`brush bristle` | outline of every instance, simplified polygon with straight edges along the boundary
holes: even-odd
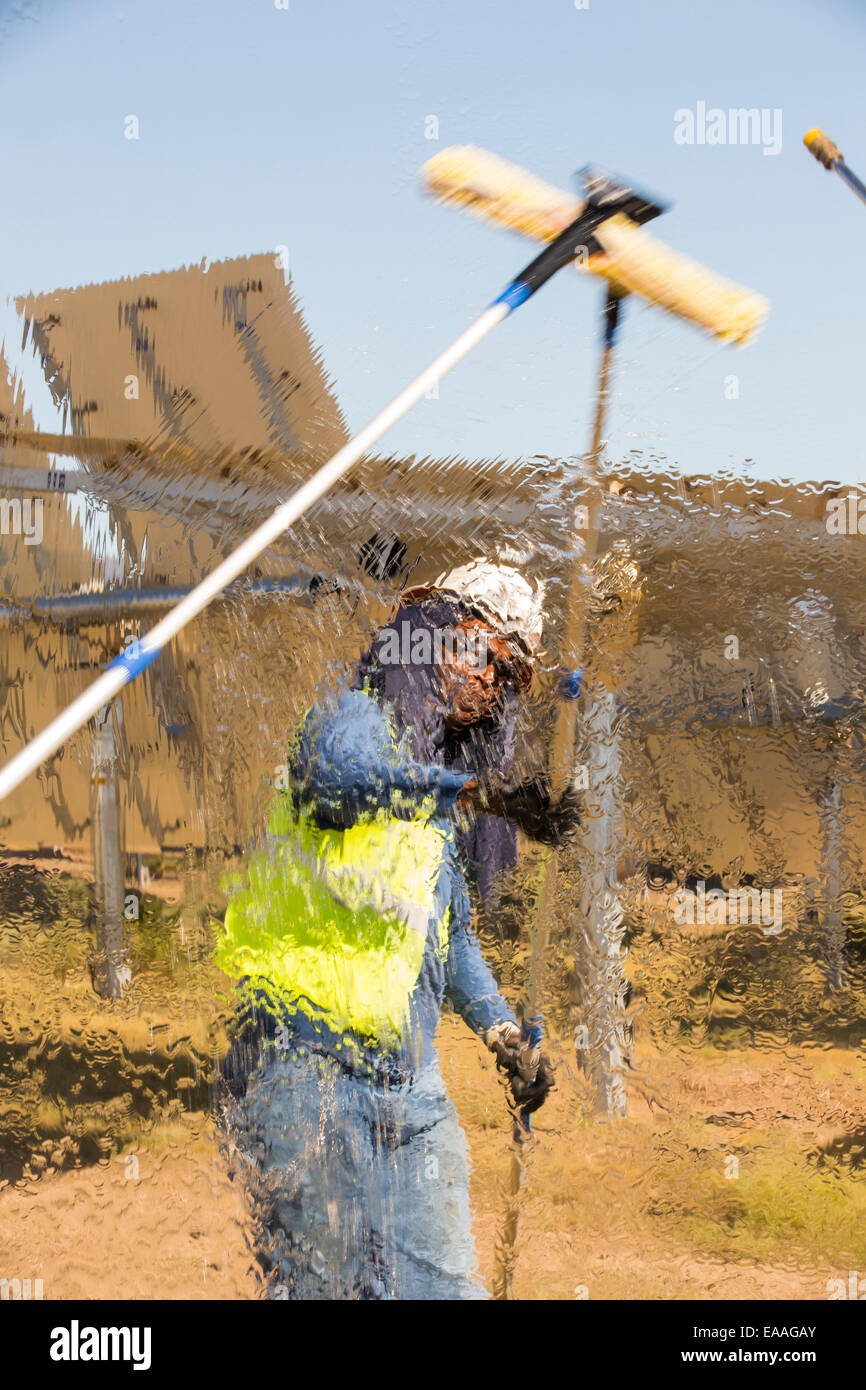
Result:
[[[583,205],[581,201],[564,193],[498,156],[472,146],[455,146],[442,151],[428,161],[421,170],[429,191],[441,200],[463,206],[481,218],[543,241],[551,241],[577,217]]]
[[[625,216],[617,215],[604,222],[595,234],[610,262],[609,271],[591,259],[589,267],[607,275],[618,287],[637,294],[669,312],[694,322],[725,342],[743,346],[758,332],[769,311],[769,303],[764,297],[721,276],[656,240]]]
[[[601,276],[624,292],[637,293],[659,307],[695,323],[726,342],[745,344],[760,327],[770,307],[763,297],[724,278],[648,236],[630,220],[620,215],[605,222],[594,236],[605,252],[575,263],[578,270]],[[579,215],[584,203],[495,155],[473,146],[454,146],[438,153],[421,170],[429,191],[439,199],[466,208],[476,216],[541,241],[550,242]]]

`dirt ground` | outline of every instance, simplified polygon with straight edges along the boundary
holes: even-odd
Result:
[[[536,1136],[525,1156],[515,1252],[513,1296],[522,1299],[826,1299],[829,1278],[848,1278],[849,1269],[866,1269],[854,1137],[866,1106],[866,1065],[858,1053],[789,1049],[763,1053],[639,1054],[629,1088],[629,1117],[615,1123],[592,1121],[585,1084],[564,1061],[558,1069],[558,1088],[537,1119]],[[193,1114],[156,1124],[147,1135],[100,1165],[56,1172],[49,1163],[24,1184],[0,1192],[0,1274],[43,1279],[44,1298],[256,1298],[260,1292],[246,1238],[243,1202],[226,1174],[210,1119]],[[445,1081],[461,1115],[472,1155],[472,1198],[479,1268],[489,1290],[494,1286],[513,1150],[500,1079],[478,1043],[459,1022],[445,1018],[439,1033]]]

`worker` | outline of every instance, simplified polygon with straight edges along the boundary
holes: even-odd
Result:
[[[471,819],[456,831],[461,857],[480,900],[492,898],[518,857],[518,828],[540,842],[557,844],[575,828],[581,802],[569,788],[556,808],[551,805],[545,776],[536,776],[516,785],[511,781],[517,741],[517,718],[521,697],[527,693],[542,632],[543,586],[534,590],[514,567],[478,560],[445,574],[436,584],[414,588],[404,593],[400,609],[358,664],[354,684],[372,691],[380,704],[389,708],[400,735],[407,735],[414,758],[473,772],[482,782]],[[436,632],[464,632],[464,650],[471,656],[470,634],[477,634],[479,655],[485,634],[499,679],[489,707],[466,719],[456,710],[463,697],[453,690],[450,710],[442,710],[441,678],[461,679],[448,658],[424,660],[425,651],[435,647]],[[469,691],[479,692],[478,670],[468,661]],[[575,692],[582,690],[582,671],[569,674]],[[394,660],[398,641],[400,660]]]
[[[541,596],[512,568],[477,562],[408,597],[348,680],[309,712],[290,748],[288,787],[274,800],[266,845],[251,856],[247,873],[230,898],[215,958],[238,985],[239,1001],[226,1068],[225,1119],[248,1185],[258,1254],[272,1296],[302,1299],[471,1299],[485,1296],[474,1267],[465,1140],[441,1078],[433,1042],[442,1003],[447,999],[496,1056],[521,1123],[542,1103],[554,1083],[551,1065],[504,999],[472,933],[467,885],[455,828],[456,812],[479,802],[506,817],[518,802],[540,823],[545,788],[508,790],[504,775],[514,746],[513,707],[529,678],[541,634]],[[556,839],[576,808],[548,807]]]

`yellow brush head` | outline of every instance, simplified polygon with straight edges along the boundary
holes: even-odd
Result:
[[[602,276],[622,292],[634,292],[665,310],[696,323],[721,340],[743,345],[758,331],[770,307],[765,298],[722,277],[659,242],[620,213],[601,225],[593,235],[604,252],[575,262],[578,271]],[[483,219],[549,243],[582,212],[583,202],[489,152],[468,145],[446,148],[427,162],[422,171],[428,190],[441,200],[461,206]]]
[[[477,216],[543,241],[551,241],[580,214],[584,202],[563,192],[518,167],[488,152],[472,146],[454,146],[442,151],[427,162],[422,171],[428,190],[442,200],[466,207]]]

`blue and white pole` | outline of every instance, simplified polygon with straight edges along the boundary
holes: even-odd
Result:
[[[329,491],[331,487],[403,416],[466,355],[474,349],[522,300],[515,293],[509,301],[507,293],[498,299],[350,442],[338,451],[310,480],[301,486],[140,640],[134,642],[110,663],[103,673],[0,770],[0,801],[13,791],[22,781],[156,659],[162,649],[252,563],[261,553]]]

